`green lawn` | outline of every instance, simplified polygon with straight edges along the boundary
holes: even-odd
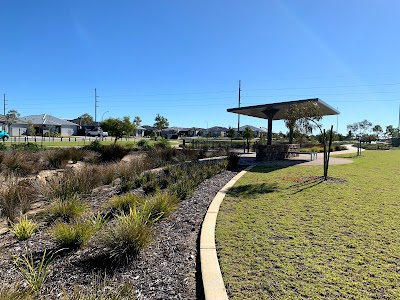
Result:
[[[254,168],[239,180],[223,202],[218,216],[216,233],[217,249],[224,280],[230,299],[400,299],[400,151],[365,151],[361,157],[354,157],[354,163],[345,165],[331,165],[328,175],[337,179],[325,182],[317,178],[323,173],[322,166],[294,167],[278,169],[263,167]]]

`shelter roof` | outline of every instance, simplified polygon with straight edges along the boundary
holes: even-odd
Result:
[[[275,120],[279,120],[284,119],[284,113],[287,108],[291,105],[295,104],[299,104],[307,102],[315,102],[321,109],[323,115],[335,115],[339,114],[339,111],[335,109],[318,98],[313,98],[311,99],[307,99],[290,101],[274,103],[243,107],[226,109],[230,112],[259,118],[268,119],[267,115],[265,112],[272,109],[277,111],[272,119]]]

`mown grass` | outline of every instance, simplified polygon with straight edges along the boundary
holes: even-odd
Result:
[[[228,194],[223,202],[218,216],[216,233],[217,249],[224,281],[231,299],[400,299],[400,267],[398,263],[400,256],[400,220],[399,173],[400,151],[365,151],[361,157],[353,157],[354,163],[343,165],[332,165],[329,169],[329,176],[337,179],[326,181],[321,181],[322,166],[316,166],[281,168],[257,167],[240,179]]]

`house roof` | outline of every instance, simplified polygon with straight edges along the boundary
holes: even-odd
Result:
[[[43,125],[70,126],[79,126],[78,124],[62,119],[46,114],[42,114],[38,115],[33,115],[22,117],[21,119],[27,122],[29,121],[34,124],[37,125]]]
[[[220,132],[224,131],[228,131],[228,128],[219,126],[214,126],[210,128],[207,130],[212,131],[222,131]]]
[[[250,125],[246,125],[239,127],[239,131],[244,131],[246,127],[250,128],[253,132],[258,132],[267,133],[267,129],[266,129],[262,127],[257,127]]]
[[[285,110],[291,105],[295,104],[299,104],[307,102],[315,102],[321,109],[323,115],[335,115],[339,114],[339,111],[330,106],[318,98],[311,98],[313,99],[308,99],[289,101],[276,103],[264,104],[259,105],[227,109],[228,112],[231,112],[244,115],[266,119],[268,119],[268,114],[264,112],[269,110],[273,110],[276,112],[272,119],[275,120],[281,120],[285,118]]]
[[[182,131],[186,131],[190,130],[187,128],[174,126],[172,127],[165,128],[162,130],[169,131],[167,130],[172,131],[178,131],[176,132]]]

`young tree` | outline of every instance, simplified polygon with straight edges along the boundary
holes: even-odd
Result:
[[[80,125],[89,125],[94,123],[94,120],[92,116],[87,113],[83,113],[85,114],[82,114],[79,118]]]
[[[320,107],[314,102],[305,102],[303,103],[290,105],[284,112],[285,115],[284,120],[286,126],[289,130],[289,144],[293,143],[293,134],[295,128],[300,132],[305,134],[312,133],[312,130],[316,127],[322,128],[318,121],[322,120],[322,112]]]
[[[27,135],[31,136],[35,135],[36,131],[35,132],[35,128],[32,122],[33,121],[28,121],[27,130]]]
[[[372,129],[372,130],[375,134],[376,136],[376,138],[378,141],[380,136],[383,132],[383,130],[381,126],[379,125],[375,125]]]
[[[386,135],[391,138],[398,137],[399,135],[399,128],[395,128],[391,125],[390,125],[386,126],[385,136]]]
[[[140,126],[142,121],[140,117],[139,116],[135,116],[134,119],[133,123],[134,123],[136,127],[139,127]]]
[[[360,134],[362,135],[367,134],[367,133],[372,125],[373,124],[369,121],[365,119],[363,121],[359,122],[359,126]]]
[[[9,110],[5,116],[6,117],[6,121],[8,126],[8,130],[11,136],[12,132],[12,124],[20,117],[20,113],[16,110],[12,109],[13,110]]]
[[[227,133],[227,138],[228,136],[231,140],[231,148],[232,146],[232,140],[235,136],[235,129],[229,126]]]
[[[252,132],[251,128],[248,127],[247,126],[243,132],[243,138],[247,139],[246,140],[247,146],[248,153],[249,152],[250,144],[249,140],[253,138],[253,130]]]
[[[129,117],[128,116],[124,116],[122,120],[117,118],[109,118],[103,121],[101,125],[101,126],[104,131],[108,131],[110,135],[115,137],[114,144],[115,145],[118,139],[120,139],[125,135],[130,135],[133,131],[135,129],[135,125],[131,122]]]
[[[351,124],[347,125],[347,129],[349,132],[350,130],[353,136],[354,134],[356,138],[360,138],[366,136],[372,124],[371,122],[365,119],[365,120]]]
[[[159,114],[157,114],[155,118],[155,121],[154,126],[157,130],[159,133],[160,136],[161,134],[162,129],[169,126],[169,123],[167,119]]]

